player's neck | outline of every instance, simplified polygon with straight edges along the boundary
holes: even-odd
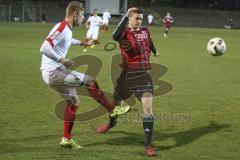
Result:
[[[133,27],[132,25],[128,24],[128,26],[130,29],[131,30],[139,30],[139,27]]]
[[[71,17],[66,17],[65,20],[67,22],[72,29],[73,26],[73,18]]]

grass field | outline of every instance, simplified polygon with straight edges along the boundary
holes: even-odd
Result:
[[[189,28],[183,28],[173,27],[167,39],[163,37],[163,29],[159,27],[150,27],[151,35],[160,54],[160,58],[151,58],[152,62],[164,65],[168,70],[160,79],[173,84],[173,90],[167,94],[154,97],[154,111],[157,118],[155,124],[153,142],[158,154],[156,158],[151,159],[172,160],[220,160],[227,159],[240,160],[240,142],[239,138],[240,132],[240,82],[239,65],[240,59],[239,38],[240,30]],[[41,59],[39,49],[44,39],[47,35],[53,24],[30,24],[0,23],[0,30],[0,101],[0,159],[77,159],[87,160],[106,159],[147,159],[143,153],[143,134],[142,123],[137,115],[142,111],[141,104],[137,102],[132,112],[119,120],[118,126],[105,135],[99,135],[95,133],[95,128],[107,120],[107,115],[88,121],[83,122],[77,121],[73,131],[74,136],[85,148],[76,152],[58,147],[62,132],[62,122],[55,114],[55,105],[63,99],[54,91],[43,83],[39,68]],[[97,77],[99,83],[103,90],[111,93],[113,89],[111,78],[111,69],[113,56],[118,54],[118,50],[104,51],[104,44],[112,41],[110,35],[115,26],[111,26],[109,34],[100,35],[101,44],[83,54],[81,47],[72,47],[67,57],[71,58],[86,54],[102,59],[103,65]],[[227,53],[220,57],[213,57],[207,54],[206,47],[208,40],[213,37],[222,37],[227,43]],[[81,97],[81,104],[79,112],[85,112],[98,104],[87,97]],[[86,31],[83,27],[74,29],[74,38],[84,39]],[[81,67],[77,70],[84,72],[87,67]]]

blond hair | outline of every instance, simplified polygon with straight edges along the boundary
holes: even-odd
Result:
[[[82,11],[84,11],[84,5],[81,3],[77,1],[73,1],[69,3],[66,9],[66,17],[67,17],[71,16],[74,12],[77,12],[77,14]]]
[[[135,13],[139,14],[143,14],[143,11],[137,8],[132,8],[130,12],[128,13],[128,17],[130,17]]]

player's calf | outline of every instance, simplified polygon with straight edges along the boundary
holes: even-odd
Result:
[[[143,127],[145,135],[145,154],[148,156],[156,156],[156,153],[154,149],[151,145],[152,139],[153,126],[154,122],[154,117],[151,115],[147,115],[143,117]]]

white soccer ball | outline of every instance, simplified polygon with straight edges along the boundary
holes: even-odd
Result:
[[[215,56],[219,56],[223,55],[223,54],[226,50],[226,45],[223,39],[218,37],[210,39],[207,45],[207,50],[210,55]]]

